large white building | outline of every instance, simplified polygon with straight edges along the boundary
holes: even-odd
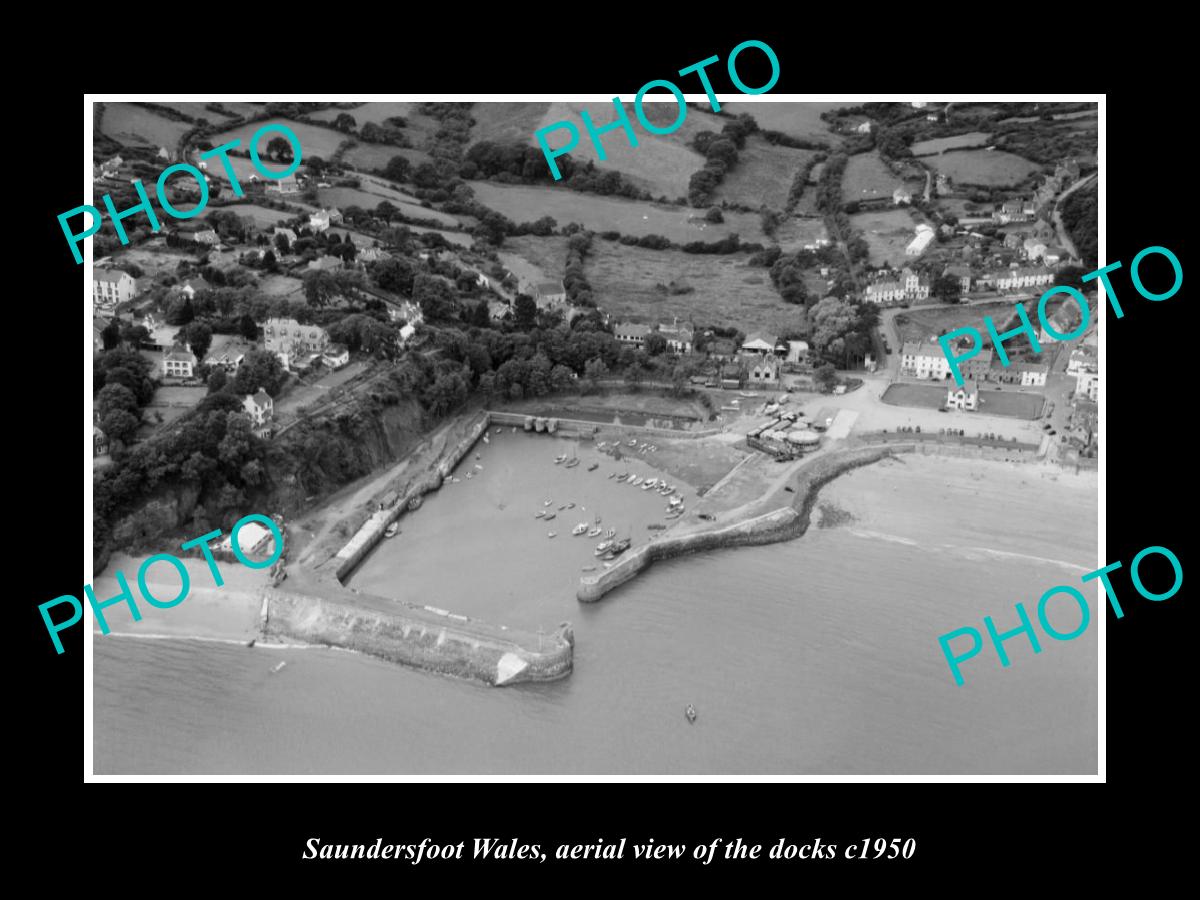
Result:
[[[955,386],[948,387],[947,398],[947,408],[972,411],[978,410],[979,393],[977,384],[972,380],[968,380],[961,387]]]
[[[285,368],[290,370],[293,362],[301,357],[321,354],[329,344],[329,336],[322,327],[314,325],[301,325],[294,319],[273,318],[266,321],[262,326],[266,350],[276,354]]]
[[[1098,402],[1099,382],[1100,377],[1098,372],[1081,371],[1077,378],[1077,384],[1075,392],[1075,397],[1082,397],[1094,402]]]
[[[93,294],[94,302],[101,305],[114,305],[132,299],[136,291],[136,280],[126,272],[118,269],[99,269],[94,271],[93,280]]]
[[[902,373],[925,379],[943,379],[950,376],[949,364],[939,344],[917,342],[913,341],[903,344],[901,355],[901,369]]]
[[[919,256],[923,253],[934,239],[935,233],[931,226],[925,224],[916,225],[916,234],[914,238],[906,248],[906,255],[914,257]]]

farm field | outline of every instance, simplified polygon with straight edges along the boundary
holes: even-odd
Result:
[[[709,224],[703,220],[703,211],[686,206],[665,205],[575,192],[560,188],[496,184],[489,182],[469,181],[478,201],[517,222],[531,222],[546,215],[553,217],[560,227],[574,221],[593,231],[618,231],[624,235],[642,236],[656,234],[680,243],[699,240],[712,243],[736,232],[745,242],[767,242],[757,214],[726,212],[724,224]]]
[[[454,217],[439,211],[423,207],[396,191],[371,185],[370,190],[365,190],[345,187],[319,188],[318,193],[319,202],[326,207],[335,206],[344,211],[348,206],[355,205],[365,210],[373,210],[385,200],[391,203],[405,215],[417,218],[429,219],[450,226],[457,226],[458,222]]]
[[[199,403],[207,394],[207,388],[203,386],[158,386],[143,414],[150,424],[143,424],[137,433],[139,437],[144,437],[180,418]],[[155,413],[161,414],[163,418],[162,424],[157,422]]]
[[[923,183],[906,182],[892,173],[875,152],[854,155],[850,157],[843,176],[842,187],[843,201],[859,201],[883,198],[890,200],[896,187],[904,186],[911,192],[915,194],[923,188]]]
[[[776,230],[775,239],[783,251],[787,253],[792,253],[802,249],[809,244],[814,244],[817,239],[828,239],[829,235],[824,222],[822,218],[793,216],[787,219]]]
[[[946,174],[955,185],[971,184],[992,187],[1015,186],[1040,168],[1037,164],[1016,155],[1002,151],[967,150],[950,152],[927,158],[926,162],[937,171]]]
[[[286,211],[277,210],[252,204],[234,204],[221,207],[210,207],[201,214],[201,218],[206,218],[215,209],[232,212],[240,217],[251,219],[256,226],[273,225],[285,219],[292,218],[294,214]]]
[[[964,134],[918,142],[913,144],[910,149],[914,156],[939,154],[947,150],[962,147],[976,147],[987,144],[989,140],[989,135],[981,132],[970,132]]]
[[[687,197],[689,177],[703,167],[705,159],[687,145],[687,141],[703,130],[719,131],[723,123],[719,119],[690,108],[681,127],[671,135],[653,135],[646,133],[636,121],[631,102],[627,100],[625,105],[639,145],[632,147],[623,129],[607,133],[602,138],[607,160],[601,161],[581,122],[580,111],[587,110],[598,129],[615,120],[616,110],[611,102],[557,102],[549,104],[543,116],[529,132],[527,142],[535,146],[534,130],[565,120],[575,125],[582,137],[569,155],[580,164],[591,160],[603,170],[616,169],[637,186],[648,191],[656,198],[663,196],[670,200]],[[650,121],[658,125],[669,125],[676,115],[676,104],[645,103],[644,108]],[[547,134],[546,139],[551,149],[558,149],[568,142],[569,134],[565,128]]]
[[[250,138],[265,125],[272,123],[281,123],[293,131],[301,144],[302,158],[308,156],[319,156],[326,159],[333,155],[339,145],[346,139],[345,135],[333,130],[310,125],[283,118],[273,118],[268,120],[248,123],[212,136],[209,140],[214,146],[237,139],[241,141],[240,149],[248,149]],[[260,138],[259,152],[264,153],[268,142],[274,138],[283,136],[278,132],[271,132]]]
[[[251,175],[257,176],[259,180],[265,184],[270,184],[269,180],[264,178],[254,167],[252,161],[247,157],[235,156],[231,154],[227,158],[243,191],[250,182]],[[202,161],[210,180],[216,179],[228,183],[229,179],[225,164],[219,159]],[[271,161],[263,159],[265,167],[271,170],[280,171],[285,167]]]
[[[895,268],[903,267],[909,259],[905,254],[905,249],[915,235],[916,222],[907,210],[892,209],[883,211],[859,213],[850,216],[851,226],[863,235],[870,249],[869,261],[872,266],[880,266],[886,263]]]
[[[979,394],[980,405],[979,412],[984,415],[996,415],[1031,420],[1037,418],[1044,404],[1044,398],[1041,394],[1024,393],[1013,391],[997,391],[980,389]],[[906,383],[891,384],[882,396],[883,401],[891,405],[935,409],[942,407],[946,400],[948,387],[953,384],[952,380],[927,385]]]
[[[702,325],[734,326],[746,333],[761,329],[779,333],[801,329],[805,323],[803,307],[785,304],[772,287],[766,269],[748,267],[746,254],[718,255],[696,255],[675,251],[653,251],[595,239],[586,262],[585,271],[598,305],[616,321],[628,319],[645,322],[670,321],[675,317]],[[672,295],[656,287],[673,281],[694,287],[691,293]]]
[[[162,101],[161,105],[171,108],[197,119],[203,118],[214,124],[219,125],[237,117],[256,113],[262,105],[244,102],[225,102],[221,104],[234,115],[228,116],[205,109],[207,101]]]
[[[532,138],[533,133],[540,128],[551,106],[551,102],[505,102],[475,103],[470,111],[476,123],[471,128],[471,143],[482,141],[529,143],[536,143]],[[631,111],[631,120],[635,117]]]
[[[170,120],[134,103],[106,103],[102,123],[103,133],[127,145],[150,145],[156,147],[165,146],[168,150],[173,151],[182,135],[194,127],[187,122]]]
[[[369,122],[382,126],[387,118],[401,116],[409,119],[416,104],[412,102],[396,101],[371,101],[352,109],[332,108],[311,114],[311,118],[322,121],[333,122],[341,113],[348,113],[355,119],[356,125],[360,128],[365,124]]]
[[[145,277],[139,279],[139,285],[149,285],[153,276],[163,272],[174,274],[181,261],[195,261],[195,256],[185,251],[167,248],[161,239],[153,239],[159,243],[148,242],[135,248],[118,250],[111,255],[114,265],[119,266],[135,264],[143,270]]]
[[[832,146],[841,141],[819,117],[822,112],[855,104],[848,101],[800,102],[793,103],[777,102],[752,102],[741,100],[721,103],[722,109],[734,115],[748,113],[753,116],[761,129],[778,131],[799,138],[826,141]]]
[[[793,179],[809,159],[816,155],[816,151],[808,151],[773,145],[753,134],[739,153],[739,161],[726,176],[713,195],[715,202],[728,201],[756,208],[762,206],[782,210],[786,203]]]
[[[518,278],[519,290],[525,290],[530,284],[561,279],[565,267],[567,238],[559,236],[542,238],[527,235],[506,238],[503,248],[497,252],[501,263]],[[593,247],[602,242],[598,239],[593,239]]]
[[[357,170],[365,172],[383,170],[394,156],[401,156],[409,160],[413,168],[432,159],[426,152],[408,148],[402,148],[391,145],[359,143],[348,151],[343,156],[344,164]]]

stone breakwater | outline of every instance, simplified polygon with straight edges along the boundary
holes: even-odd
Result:
[[[444,481],[475,444],[486,432],[491,422],[491,415],[484,411],[461,438],[446,450],[430,472],[416,480],[398,500],[388,507],[374,512],[336,555],[334,573],[338,581],[343,583],[366,556],[383,538],[387,526],[398,519],[409,507],[410,503],[441,487]]]
[[[847,471],[875,462],[896,452],[912,452],[910,446],[851,450],[811,460],[799,470],[793,487],[795,494],[791,504],[763,514],[747,515],[739,521],[701,530],[669,535],[627,552],[606,571],[582,577],[577,592],[577,599],[582,602],[596,602],[608,592],[636,576],[654,561],[688,553],[719,548],[765,544],[800,537],[807,529],[819,488]],[[779,495],[773,495],[764,502],[769,503]]]
[[[574,636],[566,622],[554,633],[539,635],[499,627],[431,607],[420,607],[368,595],[356,595],[343,601],[272,589],[268,590],[263,634],[350,649],[397,663],[498,686],[526,682],[554,680],[569,674],[572,668]]]

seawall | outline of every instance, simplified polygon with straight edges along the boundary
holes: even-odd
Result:
[[[849,450],[813,459],[799,469],[792,485],[794,492],[792,503],[763,514],[747,515],[734,523],[666,536],[628,552],[604,572],[582,577],[576,593],[580,602],[595,602],[648,567],[653,561],[698,551],[718,548],[766,544],[800,537],[807,529],[819,488],[848,470],[872,463],[898,452],[912,452],[910,447],[878,447]],[[777,493],[767,498],[767,502],[781,499]]]
[[[447,675],[479,681],[496,686],[557,679],[571,673],[574,637],[569,626],[564,623],[556,632],[541,635],[499,627],[433,607],[420,607],[359,593],[342,601],[268,588],[263,634],[351,649],[383,659]]]
[[[430,472],[420,478],[390,507],[373,513],[336,555],[334,574],[338,581],[343,583],[367,555],[383,538],[387,526],[398,519],[408,508],[410,502],[440,488],[443,482],[487,430],[491,422],[491,415],[485,411],[468,429],[464,436],[445,451]]]

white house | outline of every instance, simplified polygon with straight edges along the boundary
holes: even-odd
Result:
[[[1095,350],[1089,345],[1085,344],[1072,352],[1066,372],[1070,376],[1077,376],[1082,372],[1097,372],[1098,368]]]
[[[905,297],[905,291],[903,285],[898,280],[881,280],[868,285],[864,294],[864,301],[872,303],[881,304],[904,301]]]
[[[197,361],[195,355],[186,348],[177,345],[164,354],[162,366],[163,374],[170,377],[187,378],[193,378]]]
[[[779,380],[779,361],[771,355],[767,355],[752,361],[747,368],[747,376],[750,384],[771,385],[777,384]]]
[[[864,134],[868,134],[872,131],[870,120],[862,123],[855,128],[856,133]]]
[[[910,192],[901,187],[897,187],[893,193],[893,202],[895,205],[910,204],[912,200],[912,196]]]
[[[328,335],[324,329],[315,325],[301,325],[294,319],[272,318],[262,324],[266,350],[275,353],[279,358],[285,369],[290,369],[293,359],[306,355],[319,355],[324,352],[329,343]]]
[[[614,327],[614,335],[620,343],[643,347],[646,337],[650,332],[650,328],[646,325],[638,323],[620,323]]]
[[[976,382],[968,379],[961,387],[953,386],[949,387],[947,393],[947,408],[972,411],[978,409],[979,392]]]
[[[949,376],[950,371],[948,362],[938,343],[904,342],[901,353],[901,369],[902,373],[925,379],[943,379]]]
[[[1044,267],[1021,267],[998,273],[992,276],[996,289],[1001,291],[1043,286],[1052,283],[1054,279],[1054,272]]]
[[[682,354],[691,354],[694,338],[694,332],[691,324],[685,323],[681,326],[676,318],[671,325],[660,323],[658,330],[666,340],[668,349],[672,352]]]
[[[512,315],[512,309],[508,303],[497,301],[488,301],[489,317],[491,321],[498,322],[508,318]]]
[[[909,299],[921,300],[928,298],[930,291],[930,284],[913,270],[906,267],[901,273],[903,281],[905,294]]]
[[[925,224],[921,224],[916,227],[916,235],[906,248],[905,252],[907,256],[918,256],[922,254],[935,237],[935,233],[931,226]]]
[[[1098,402],[1099,380],[1100,376],[1097,372],[1081,371],[1078,376],[1076,388],[1074,396],[1078,398],[1085,398],[1093,402]]]
[[[266,189],[267,192],[279,193],[284,194],[297,193],[301,190],[299,184],[295,176],[290,175],[280,179],[274,179],[268,182]]]
[[[1029,363],[1017,363],[1017,369],[1020,379],[1021,386],[1045,386],[1049,372],[1049,365],[1045,364]]]
[[[349,352],[347,347],[338,343],[331,343],[325,349],[322,355],[323,362],[332,369],[340,369],[349,363],[350,357]]]
[[[788,362],[799,363],[809,351],[809,346],[807,342],[799,340],[788,340],[788,353],[786,358]]]
[[[779,342],[777,335],[762,332],[756,332],[749,335],[743,343],[741,349],[743,353],[752,353],[762,355],[774,354]]]
[[[255,426],[262,426],[268,424],[273,416],[273,400],[261,387],[256,394],[244,396],[243,405]]]
[[[309,224],[311,229],[316,233],[323,232],[329,229],[331,223],[329,212],[323,209],[310,215]]]
[[[136,291],[136,280],[126,272],[118,269],[101,269],[94,271],[93,280],[93,298],[96,303],[102,305],[114,305],[132,299]]]

